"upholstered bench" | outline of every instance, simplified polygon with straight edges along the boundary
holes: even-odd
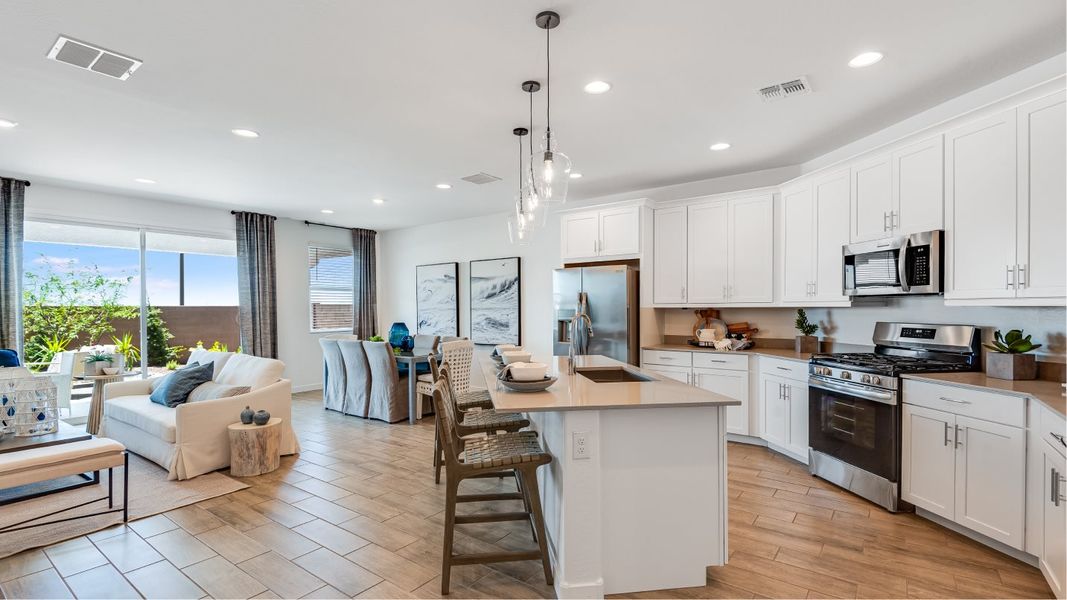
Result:
[[[106,499],[101,497],[57,511],[23,520],[0,528],[0,534],[82,517],[94,516],[115,512],[123,512],[123,522],[128,521],[128,456],[124,445],[114,440],[105,438],[93,438],[85,440],[4,453],[0,453],[0,490],[66,477],[93,473],[91,483],[99,483],[100,470],[108,469],[108,510],[45,522],[29,523],[63,512],[98,502]],[[121,509],[113,509],[113,471],[114,467],[123,467],[123,500]],[[40,496],[44,493],[37,493],[12,500],[16,502]]]

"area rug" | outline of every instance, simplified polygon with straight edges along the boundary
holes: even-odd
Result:
[[[129,520],[133,521],[250,487],[217,471],[191,479],[182,481],[167,479],[167,471],[155,464],[131,453],[129,457],[130,473],[130,497]],[[63,517],[92,513],[106,508],[107,484],[107,471],[102,471],[101,483],[11,504],[0,506],[0,527],[15,523],[37,515],[42,515],[97,498],[104,500],[56,516]],[[27,549],[49,545],[104,529],[121,522],[121,512],[84,518],[0,535],[0,559]],[[116,506],[121,506],[122,490],[122,468],[117,468],[114,473]],[[4,490],[0,499],[12,491]],[[18,490],[22,492],[32,488],[28,486]]]

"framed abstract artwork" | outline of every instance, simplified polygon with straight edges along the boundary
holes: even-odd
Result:
[[[449,262],[416,266],[416,288],[417,318],[416,333],[426,335],[459,336],[458,275],[458,262]]]
[[[503,258],[470,261],[470,324],[472,341],[477,344],[521,344],[521,262],[519,257]]]

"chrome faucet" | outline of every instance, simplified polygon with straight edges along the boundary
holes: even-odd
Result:
[[[574,358],[576,354],[585,354],[588,348],[587,345],[588,337],[592,337],[593,333],[592,322],[587,310],[587,296],[585,292],[580,292],[579,297],[578,308],[575,314],[570,321],[570,326],[568,350],[568,375],[575,375]],[[584,323],[584,327],[580,329],[580,323]],[[576,344],[582,345],[576,349]]]

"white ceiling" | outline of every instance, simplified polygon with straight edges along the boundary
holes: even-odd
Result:
[[[1065,50],[1065,8],[1063,0],[806,0],[586,0],[326,1],[252,0],[157,2],[138,0],[4,0],[0,5],[0,117],[19,121],[20,127],[0,131],[0,173],[36,180],[382,229],[507,210],[514,194],[517,151],[511,129],[527,122],[527,99],[518,86],[527,78],[544,79],[544,34],[532,24],[535,13],[551,7],[564,18],[553,34],[553,123],[560,147],[586,177],[571,184],[571,197],[584,198],[803,162],[943,101]],[[126,83],[48,60],[44,56],[60,33],[144,60],[144,64]],[[761,103],[755,89],[806,74],[815,93],[775,103]],[[865,69],[850,69],[846,61],[867,48],[885,52],[885,61]],[[593,79],[608,80],[615,89],[599,97],[582,93],[582,85]],[[505,179],[480,187],[459,180],[481,170]],[[229,134],[236,126],[258,130],[263,136],[251,141]],[[536,97],[538,129],[543,122],[544,89]],[[724,153],[707,150],[717,140],[734,144]],[[369,203],[377,195],[390,201],[381,207]],[[440,181],[454,184],[450,191],[434,189]],[[137,184],[134,178],[156,179],[157,185]]]

